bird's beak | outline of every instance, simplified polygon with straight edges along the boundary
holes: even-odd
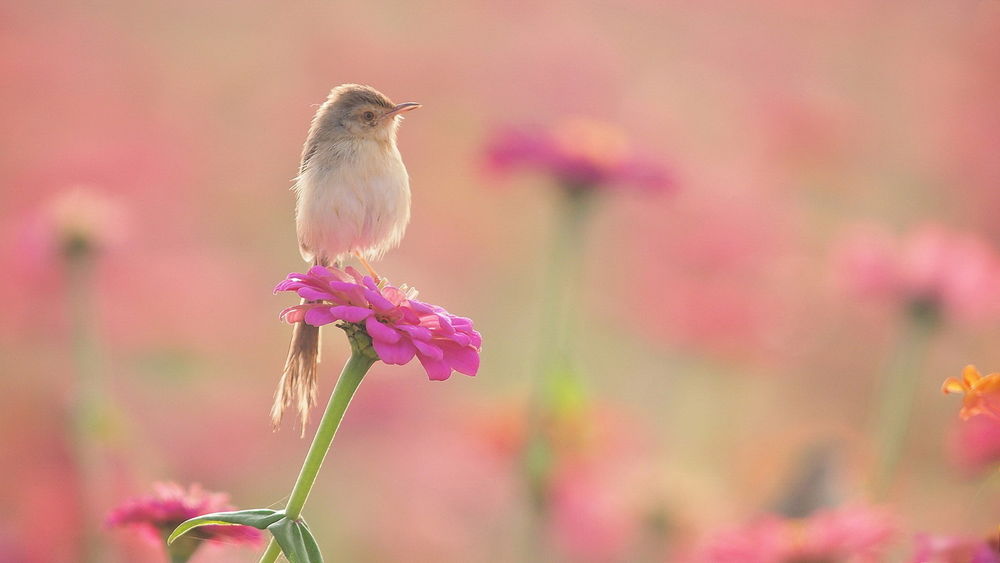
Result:
[[[390,111],[383,115],[383,119],[393,117],[399,114],[413,110],[422,107],[422,104],[414,102],[406,102],[395,105]]]

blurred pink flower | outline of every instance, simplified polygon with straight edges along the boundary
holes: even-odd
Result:
[[[549,458],[543,493],[546,504],[545,532],[554,547],[567,561],[624,561],[648,531],[649,519],[659,507],[651,490],[655,481],[651,451],[640,425],[612,406],[591,404],[550,415],[538,431],[544,435]],[[521,462],[526,443],[530,438],[529,416],[523,406],[506,405],[482,414],[482,421],[477,426],[478,439],[514,467]]]
[[[534,170],[550,174],[562,185],[573,188],[592,188],[600,186],[630,186],[644,191],[661,192],[671,190],[675,184],[670,171],[660,163],[636,152],[620,130],[610,125],[582,118],[567,120],[552,129],[518,129],[510,128],[497,132],[488,142],[485,153],[487,169],[502,175],[518,169]]]
[[[307,274],[291,274],[276,287],[275,291],[295,291],[299,296],[312,302],[287,308],[280,315],[288,323],[303,322],[315,326],[341,321],[362,327],[371,338],[373,347],[381,360],[389,364],[403,365],[417,357],[431,380],[447,380],[454,370],[473,377],[478,372],[482,339],[470,319],[452,315],[443,308],[415,300],[416,293],[412,288],[387,286],[379,287],[370,276],[362,276],[353,268],[347,267],[344,271],[315,265]]]
[[[951,318],[961,320],[978,320],[1000,314],[1000,259],[995,251],[984,241],[971,234],[953,232],[932,223],[916,229],[900,240],[879,229],[865,229],[848,236],[837,250],[837,263],[847,290],[861,297],[898,300],[910,305],[929,305]]]
[[[77,186],[54,195],[43,204],[21,229],[19,250],[31,259],[49,262],[53,256],[101,249],[122,241],[126,231],[124,210],[117,200],[89,187]]]
[[[769,516],[741,527],[722,531],[695,549],[693,554],[684,559],[690,563],[784,563],[788,557],[790,531],[788,522],[778,517]]]
[[[571,561],[609,561],[622,560],[636,543],[643,523],[643,511],[636,498],[639,487],[621,460],[605,461],[590,460],[585,463],[571,464],[564,460],[553,475],[549,492],[550,512],[548,523],[553,542]]]
[[[890,514],[882,510],[865,506],[857,506],[820,511],[802,520],[789,519],[773,515],[767,515],[747,525],[723,531],[696,547],[686,560],[691,563],[792,563],[798,561],[836,561],[846,563],[864,563],[880,561],[881,553],[896,532],[896,522]]]
[[[152,541],[159,543],[178,525],[188,519],[208,513],[235,510],[228,502],[228,495],[224,493],[213,493],[206,491],[196,484],[190,486],[187,490],[175,483],[154,483],[154,495],[132,498],[110,512],[106,520],[107,525],[113,527],[136,527]],[[220,525],[199,527],[197,538],[248,544],[252,546],[258,546],[262,543],[263,537],[260,531],[252,527],[233,525]]]
[[[817,560],[825,558],[852,558],[858,561],[881,561],[879,554],[896,533],[896,522],[888,512],[868,507],[858,506],[818,512],[807,518],[801,530],[802,534],[795,552],[798,558]]]
[[[350,498],[337,497],[330,502],[351,502],[352,511],[345,537],[357,538],[367,561],[479,561],[485,558],[493,560],[517,560],[515,541],[502,546],[494,541],[516,536],[516,500],[520,489],[508,460],[495,455],[468,426],[470,419],[477,420],[484,410],[484,404],[454,406],[441,402],[441,395],[426,395],[426,387],[414,386],[413,382],[373,380],[364,384],[372,386],[357,399],[362,407],[376,399],[373,392],[404,389],[389,413],[377,413],[377,420],[360,421],[352,415],[354,433],[347,427],[345,437],[356,440],[358,448],[343,448],[362,453],[340,458],[346,463],[354,463],[347,471],[352,475],[363,475],[368,486],[352,490]],[[392,541],[386,541],[386,530],[392,530]]]
[[[950,441],[951,457],[958,466],[969,472],[977,472],[1000,464],[1000,420],[986,416],[980,416],[963,421],[959,421]]]
[[[1000,552],[997,548],[980,538],[953,536],[940,536],[925,534],[920,534],[915,539],[916,548],[910,563],[1000,563]]]

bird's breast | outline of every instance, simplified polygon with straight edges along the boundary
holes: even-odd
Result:
[[[410,196],[408,175],[395,145],[366,141],[350,143],[332,143],[314,154],[298,179],[296,189],[298,195],[297,218],[300,245],[307,260],[314,255],[326,256],[332,260],[349,253],[357,252],[374,259],[399,243],[409,219]]]

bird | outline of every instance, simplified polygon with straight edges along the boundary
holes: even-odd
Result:
[[[399,245],[409,222],[411,197],[408,174],[396,143],[397,131],[405,113],[422,106],[415,102],[395,103],[370,85],[344,84],[333,88],[314,116],[302,152],[298,175],[292,188],[296,195],[296,228],[300,253],[305,261],[314,265],[340,267],[353,255],[377,283],[381,280],[370,263]],[[294,404],[298,410],[304,434],[310,408],[315,404],[317,368],[320,358],[319,328],[301,322],[295,324],[287,357],[271,411],[272,424],[277,429],[285,411]]]

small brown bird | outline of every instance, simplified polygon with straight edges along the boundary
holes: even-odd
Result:
[[[412,102],[395,104],[375,89],[365,85],[345,84],[333,89],[314,117],[303,150],[298,176],[293,188],[297,195],[296,222],[300,252],[304,260],[321,266],[340,265],[351,256],[355,256],[377,282],[378,276],[369,264],[400,243],[410,216],[410,192],[408,175],[396,145],[397,130],[403,113],[418,108],[420,104]],[[272,421],[277,427],[285,409],[295,404],[299,412],[304,432],[309,410],[315,402],[317,369],[319,358],[319,328],[298,322],[294,327],[288,355],[272,409]]]

